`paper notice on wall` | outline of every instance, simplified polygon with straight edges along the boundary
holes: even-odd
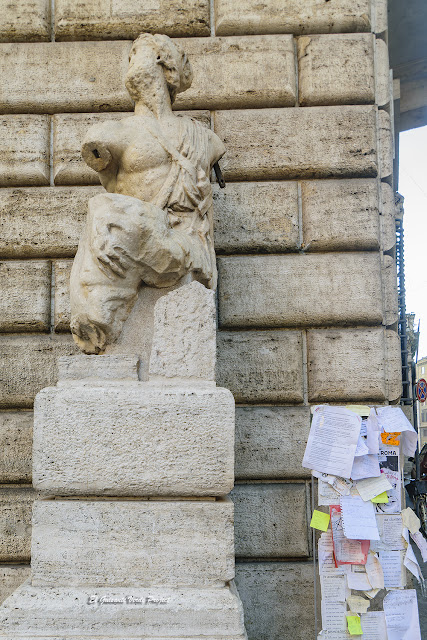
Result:
[[[348,588],[353,590],[365,592],[371,590],[372,586],[370,583],[368,576],[366,572],[360,572],[352,570],[347,573],[347,584]]]
[[[377,477],[366,478],[362,480],[357,480],[356,487],[361,498],[365,501],[369,501],[385,491],[391,490],[392,486],[383,472]]]
[[[406,586],[406,574],[403,562],[405,553],[404,551],[379,551],[379,557],[384,576],[384,587],[387,589],[398,589]]]
[[[319,572],[320,576],[329,574],[333,575],[344,574],[344,567],[336,567],[333,552],[332,532],[329,530],[321,534],[318,544],[318,554]]]
[[[314,408],[313,417],[309,436],[303,460],[302,466],[308,468],[349,479],[359,436],[361,423],[361,417],[343,407],[333,407],[325,405],[319,405]]]
[[[392,550],[404,550],[406,547],[402,534],[403,531],[402,518],[401,514],[376,514],[376,518],[380,539],[379,541],[372,542],[371,547],[372,551],[377,551],[381,550],[385,551]]]
[[[329,600],[342,603],[345,602],[349,595],[349,591],[347,587],[347,582],[346,575],[331,575],[325,574],[321,576],[321,592],[323,600]]]
[[[403,536],[407,544],[407,547],[404,559],[404,565],[414,576],[419,582],[423,582],[422,574],[417,560],[411,545],[409,535],[409,531],[406,527],[403,530]]]
[[[412,509],[408,507],[402,510],[402,514],[403,526],[407,528],[412,535],[419,531],[421,525],[418,517]]]
[[[355,457],[351,473],[352,480],[360,480],[365,478],[378,477],[381,475],[378,457],[378,455],[374,454],[369,454],[359,457]]]
[[[370,550],[365,567],[366,572],[369,581],[371,585],[372,589],[380,589],[384,588],[384,579],[383,570],[381,564],[377,555]]]
[[[387,640],[387,631],[385,615],[384,611],[374,611],[361,614],[361,624],[363,632],[362,640]]]
[[[377,504],[376,509],[377,513],[401,513],[401,482],[400,471],[399,446],[388,446],[380,445],[379,461],[380,467],[383,473],[392,486],[392,489],[387,491],[389,502],[385,504]]]
[[[357,444],[355,453],[355,457],[365,456],[363,455],[369,454],[369,450],[366,444],[365,438],[361,435],[359,435],[359,438]]]
[[[360,614],[366,612],[370,605],[370,601],[360,596],[356,595],[348,595],[347,601],[348,609],[352,612]]]
[[[424,537],[420,530],[415,533],[410,535],[413,541],[414,541],[418,548],[421,554],[423,562],[427,562],[427,541]]]
[[[369,540],[352,540],[347,538],[344,533],[341,510],[340,505],[334,505],[330,507],[332,537],[335,561],[337,565],[346,564],[365,565],[369,548]]]
[[[346,603],[340,603],[329,600],[324,600],[323,597],[321,603],[322,629],[325,631],[345,631],[347,627],[346,622],[346,614],[347,608]]]
[[[341,496],[340,501],[344,534],[346,538],[354,540],[379,540],[379,534],[375,517],[375,508],[371,501],[365,502],[361,497],[351,496]]]
[[[372,408],[369,415],[368,419],[366,421],[366,429],[367,433],[366,438],[366,442],[370,454],[379,454],[379,447],[380,433],[381,429],[378,420],[375,410]]]
[[[417,433],[405,415],[400,407],[386,406],[377,409],[378,420],[382,430],[388,433],[393,432],[401,432],[401,441],[403,454],[407,456],[413,456],[417,446]]]
[[[326,481],[320,478],[318,480],[318,502],[319,506],[329,506],[335,504],[339,501],[339,495],[337,491]]]
[[[387,628],[388,640],[421,640],[416,591],[413,589],[392,591],[385,596],[384,603],[384,610]]]

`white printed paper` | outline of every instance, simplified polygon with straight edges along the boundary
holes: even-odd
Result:
[[[380,427],[375,410],[372,408],[369,415],[368,419],[366,421],[366,428],[367,434],[366,443],[368,447],[370,454],[379,454]]]
[[[348,595],[347,582],[345,574],[339,575],[331,575],[325,574],[321,576],[321,592],[323,600],[329,600],[335,602],[345,602]]]
[[[349,589],[366,592],[371,590],[372,586],[369,581],[368,576],[366,572],[362,572],[350,571],[347,575],[347,584]]]
[[[379,551],[379,557],[384,576],[384,587],[387,589],[398,589],[406,586],[406,576],[403,562],[404,558],[404,551]]]
[[[370,551],[368,555],[367,561],[365,567],[366,572],[369,581],[371,585],[372,589],[380,589],[384,588],[384,579],[383,570],[379,559],[376,554]]]
[[[401,432],[401,441],[403,454],[407,456],[413,456],[416,449],[418,436],[413,427],[405,415],[400,407],[386,406],[377,409],[378,421],[383,430],[388,433],[395,432]]]
[[[370,454],[358,457],[355,457],[351,473],[352,480],[360,480],[365,478],[378,477],[381,475],[378,458],[378,455]]]
[[[375,517],[375,510],[372,502],[364,502],[361,497],[343,496],[340,499],[344,533],[347,538],[361,540],[379,540],[379,534]]]
[[[361,615],[361,624],[363,632],[362,640],[387,640],[387,631],[385,615],[384,611],[376,611],[372,612],[368,612]]]
[[[362,480],[358,480],[356,484],[357,489],[361,497],[365,501],[369,501],[384,492],[392,489],[392,486],[383,472],[379,477],[366,478]]]
[[[401,513],[401,486],[400,467],[399,446],[381,445],[379,457],[381,470],[392,486],[391,490],[387,491],[389,502],[384,504],[377,504],[376,509],[377,513],[385,513],[394,514]]]
[[[414,589],[404,590],[392,591],[384,598],[384,609],[387,627],[388,640],[421,640],[416,592]]]
[[[366,442],[363,436],[359,435],[355,453],[355,457],[365,456],[363,455],[369,454],[369,450],[366,444]]]
[[[424,537],[420,530],[416,532],[417,533],[411,534],[411,537],[417,546],[421,554],[423,562],[427,562],[427,541]]]
[[[355,452],[360,432],[361,418],[354,413],[342,407],[333,407],[326,405],[319,405],[314,408],[313,417],[309,436],[303,460],[302,466],[308,468],[349,479],[351,474]]]
[[[330,506],[339,503],[339,495],[337,491],[326,481],[320,478],[318,480],[318,502],[319,506]]]
[[[371,544],[371,548],[373,551],[404,550],[406,547],[402,534],[403,530],[402,518],[400,514],[376,514],[376,519],[381,541],[376,541]]]
[[[407,547],[406,552],[404,559],[404,565],[414,576],[419,582],[423,582],[422,574],[417,560],[410,543],[409,534],[409,530],[406,528],[404,528],[403,533],[404,538],[407,543]]]
[[[347,611],[346,603],[339,603],[322,599],[321,604],[322,625],[323,631],[346,631],[347,627],[346,620],[346,609]]]

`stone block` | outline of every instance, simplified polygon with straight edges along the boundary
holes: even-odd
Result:
[[[54,285],[54,328],[55,332],[66,332],[70,331],[70,319],[71,315],[70,300],[70,277],[72,264],[72,260],[55,260],[53,263]]]
[[[388,47],[385,41],[378,37],[375,41],[375,73],[376,95],[376,103],[380,106],[385,106],[390,102],[391,96],[391,88]]]
[[[83,139],[88,129],[95,124],[108,120],[120,120],[131,115],[130,113],[102,113],[72,114],[67,113],[53,115],[54,144],[53,155],[53,170],[55,185],[72,185],[99,184],[98,174],[84,162],[81,153],[81,147]],[[206,111],[192,111],[190,115],[210,128],[210,114]]]
[[[220,189],[218,185],[213,184],[215,245],[217,252],[234,253],[249,252],[280,252],[297,251],[299,243],[298,207],[298,194],[297,183],[292,181],[283,182],[242,182],[228,183],[226,189]]]
[[[387,375],[385,360],[385,343],[386,337],[384,329],[380,327],[364,328],[317,330],[309,330],[307,339],[308,345],[308,386],[310,402],[354,402],[358,401],[371,402],[384,401],[387,397],[386,379]]]
[[[76,381],[67,380],[66,384],[53,388],[43,389],[36,397],[33,460],[33,485],[46,493],[64,495],[178,496],[206,496],[225,495],[232,489],[234,478],[234,403],[230,391],[209,386],[156,386],[145,383],[120,381],[88,384],[88,380]]]
[[[244,180],[328,177],[375,177],[377,173],[377,152],[375,107],[363,105],[355,106],[244,110],[217,111],[213,121],[215,130],[226,146],[228,152],[220,162],[225,178],[231,180]]]
[[[7,598],[26,580],[30,577],[31,570],[30,565],[0,565],[0,604]]]
[[[20,3],[4,3],[2,6],[2,12],[0,28],[0,42],[29,42],[46,41],[50,40],[50,4],[49,0],[20,0]]]
[[[31,519],[32,505],[37,495],[31,487],[20,486],[8,487],[2,486],[0,489],[0,562],[28,562],[30,558],[31,530]]]
[[[301,466],[302,461],[310,428],[310,409],[306,407],[282,407],[267,406],[263,407],[236,407],[235,462],[235,474],[237,479],[277,479],[311,477],[311,472]]]
[[[73,111],[124,111],[133,109],[132,102],[123,82],[128,66],[128,58],[131,42],[54,42],[27,44],[0,44],[0,69],[3,81],[3,89],[0,101],[0,108],[3,112],[16,113],[50,113],[68,111],[71,104]]]
[[[379,142],[379,162],[381,179],[388,179],[393,173],[393,145],[391,121],[388,113],[383,110],[378,110]]]
[[[392,256],[385,255],[382,261],[382,275],[384,307],[384,324],[387,326],[395,325],[397,323],[399,314],[398,305],[397,272],[396,260]]]
[[[15,411],[5,412],[0,412],[0,484],[17,483],[31,483],[32,463],[32,444],[33,416],[32,412]]]
[[[127,587],[96,587],[96,594],[93,587],[82,588],[52,587],[37,588],[27,583],[14,593],[0,610],[0,621],[3,637],[36,638],[40,639],[76,637],[88,640],[92,638],[158,638],[175,640],[179,638],[191,638],[195,640],[245,640],[242,604],[234,588],[179,589],[163,588],[133,588],[131,595]],[[108,604],[112,601],[118,604]]]
[[[220,587],[234,578],[234,549],[233,504],[229,499],[222,501],[134,501],[39,500],[34,503],[32,539],[32,586],[57,586],[165,587]]]
[[[0,187],[33,185],[37,186],[48,185],[50,173],[49,166],[49,155],[50,121],[48,116],[42,115],[2,115],[0,119],[1,136],[0,141]],[[19,46],[17,45],[0,45],[0,51],[2,46]],[[24,81],[28,82],[28,76]]]
[[[17,335],[8,335],[0,338],[0,350],[2,356],[0,360],[0,407],[17,407],[32,408],[34,397],[39,390],[57,381],[57,358],[62,355],[71,355],[77,353],[78,349],[70,336],[34,335],[21,336]]]
[[[73,0],[56,0],[55,7],[55,40],[79,40],[134,39],[142,32],[163,33],[170,36],[201,36],[210,34],[210,23],[209,0],[157,0],[149,2],[142,0],[87,0],[83,3],[77,3]]]
[[[381,282],[381,265],[379,252],[275,255],[263,256],[223,256],[218,258],[219,278],[219,324],[223,328],[284,327],[359,324],[381,324],[383,317]]]
[[[299,403],[303,401],[303,372],[302,335],[300,331],[280,330],[266,331],[219,332],[217,338],[217,381],[223,386],[231,390],[236,402],[249,403],[265,402],[292,403]]]
[[[318,251],[373,250],[379,248],[379,223],[378,186],[376,179],[351,179],[347,180],[338,180],[302,181],[301,186],[302,216],[303,224],[303,241],[305,251]]]
[[[51,266],[48,261],[25,260],[27,261],[0,261],[0,289],[2,293],[0,300],[0,332],[17,332],[26,331],[31,332],[48,331],[50,326],[50,288]]]
[[[139,364],[137,356],[130,356],[102,355],[95,357],[94,356],[81,354],[77,356],[63,356],[58,359],[58,384],[65,385],[78,381],[83,381],[86,383],[95,381],[119,381],[138,381],[138,370]]]
[[[394,192],[391,186],[384,182],[381,185],[381,249],[385,252],[393,252],[396,244],[396,232],[395,213],[396,215]]]
[[[294,484],[288,483],[275,483],[273,484],[242,484],[236,485],[231,494],[235,507],[235,535],[236,557],[254,558],[304,557],[309,556],[307,521],[307,495],[305,483]]]
[[[297,48],[299,71],[299,102],[301,106],[350,104],[370,104],[375,102],[374,54],[375,36],[371,34],[352,34],[309,35],[298,38]]]
[[[331,3],[319,2],[319,0],[287,0],[285,6],[282,0],[269,0],[268,7],[257,0],[243,0],[239,5],[235,5],[235,0],[215,0],[216,34],[221,35],[265,33],[289,33],[298,34],[302,33],[359,32],[370,31],[372,23],[370,0],[339,0]]]
[[[86,214],[88,200],[104,189],[100,186],[83,188],[53,187],[10,188],[0,189],[0,256],[7,258],[73,257],[76,251]]]
[[[296,100],[295,62],[293,40],[292,36],[284,35],[258,35],[260,36],[220,38],[194,38],[178,41],[188,56],[193,68],[194,78],[192,85],[188,90],[178,95],[175,102],[176,108],[221,109],[295,106]]]
[[[311,640],[315,637],[313,562],[245,562],[236,564],[236,584],[243,602],[245,621],[245,625],[249,640],[282,640],[287,637],[296,640]]]
[[[195,379],[215,382],[216,344],[216,315],[215,292],[207,288],[199,282],[193,282],[177,289],[160,298],[154,308],[154,316],[153,339],[150,359],[149,372],[150,376],[172,379]]]

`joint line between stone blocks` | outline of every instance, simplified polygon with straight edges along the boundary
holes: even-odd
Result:
[[[210,0],[210,33],[211,37],[215,37],[215,9],[214,4],[215,0]]]
[[[51,187],[55,186],[54,181],[54,177],[53,162],[54,152],[53,148],[54,144],[53,121],[53,117],[51,114],[50,118],[49,141],[49,183]]]
[[[55,42],[55,0],[50,0],[50,21],[51,39],[50,37],[51,42]]]
[[[308,406],[308,362],[307,339],[307,332],[302,330],[302,364],[303,372],[302,370],[303,376],[303,402],[305,406]]]
[[[302,194],[301,183],[299,180],[297,183],[297,196],[298,218],[298,222],[299,244],[298,249],[301,250],[303,246],[303,240],[304,242],[303,233],[303,223],[302,200]]]
[[[298,59],[297,40],[294,36],[293,39],[294,58],[295,76],[295,88],[296,94],[295,99],[296,97],[295,107],[299,107],[299,70]]]

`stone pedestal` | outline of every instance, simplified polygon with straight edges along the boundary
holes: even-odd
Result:
[[[234,484],[234,401],[230,392],[215,386],[215,311],[213,293],[196,282],[174,291],[160,299],[155,310],[153,342],[149,381],[141,380],[141,367],[137,356],[79,356],[60,359],[58,386],[40,391],[35,402],[33,481],[44,497],[33,505],[32,578],[6,600],[0,610],[0,638],[30,640],[96,639],[245,640],[242,606],[234,585],[234,551],[233,504],[226,495]],[[179,341],[175,350],[173,337]]]

